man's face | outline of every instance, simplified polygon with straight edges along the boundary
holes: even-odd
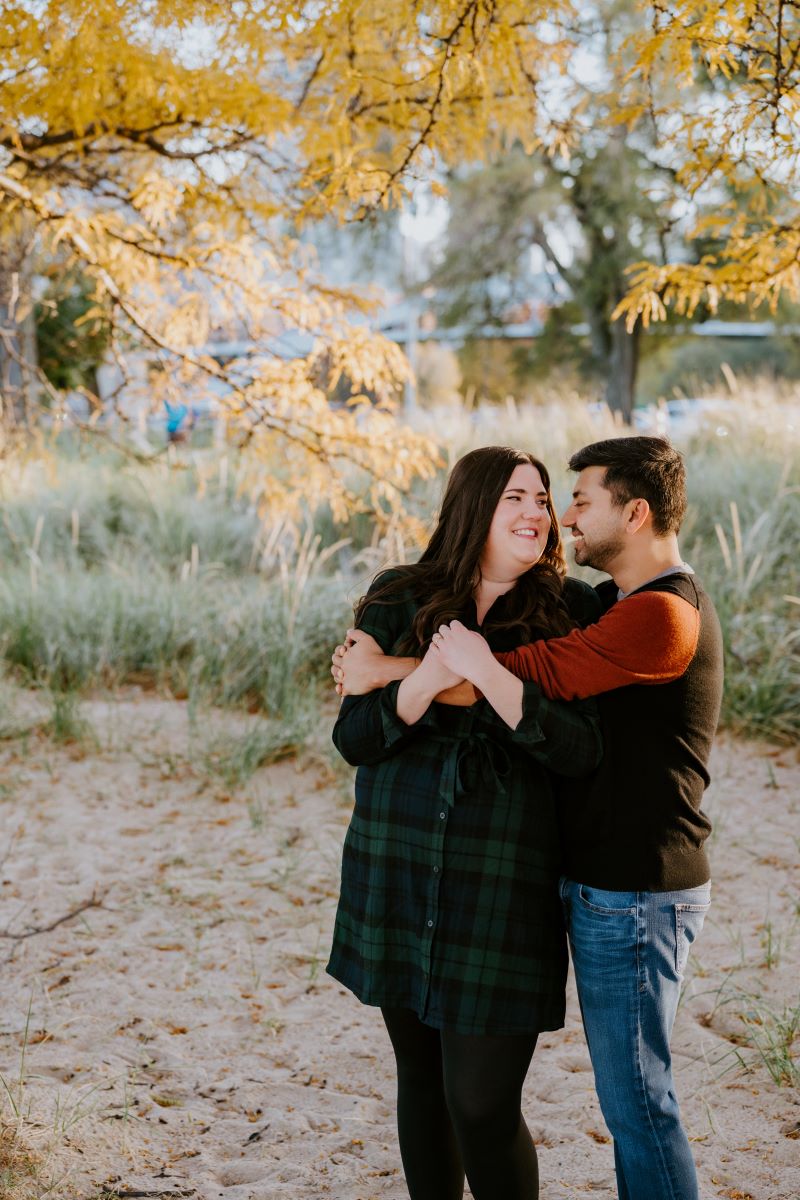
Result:
[[[610,573],[613,562],[626,547],[624,528],[626,523],[625,507],[614,506],[611,494],[603,485],[605,474],[605,467],[592,466],[581,471],[575,484],[572,503],[563,515],[562,524],[571,530],[574,540],[574,555],[576,564],[585,565]]]

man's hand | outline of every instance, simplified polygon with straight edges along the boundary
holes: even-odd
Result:
[[[348,629],[344,644],[337,645],[333,653],[331,672],[335,682],[337,695],[362,695],[381,685],[375,682],[375,669],[385,657],[378,643],[371,635],[356,629]]]
[[[433,636],[431,648],[440,658],[443,665],[460,678],[475,683],[496,665],[492,652],[487,642],[479,633],[469,630],[460,621],[454,621],[449,624],[442,624]]]
[[[338,695],[362,695],[381,687],[394,680],[402,680],[421,665],[419,660],[409,657],[398,658],[385,655],[374,638],[362,631],[349,629],[344,642],[336,646],[332,659],[331,671]],[[432,657],[422,678],[431,682],[434,677],[442,682],[437,690],[443,691],[463,682],[463,675],[451,672],[440,658],[436,663]],[[451,699],[448,695],[448,702],[463,705],[473,703],[475,698],[470,689],[469,697],[459,693],[458,699]]]

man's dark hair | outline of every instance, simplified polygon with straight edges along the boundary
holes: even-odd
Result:
[[[647,436],[635,436],[604,440],[588,445],[577,452],[569,459],[569,469],[578,472],[593,466],[605,468],[604,485],[611,494],[614,505],[621,507],[631,500],[641,498],[648,502],[652,515],[653,531],[660,536],[679,532],[686,508],[685,469],[681,455],[663,438]]]

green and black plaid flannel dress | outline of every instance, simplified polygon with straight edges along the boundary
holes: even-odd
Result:
[[[564,1018],[567,948],[557,887],[560,857],[552,772],[575,778],[592,772],[602,752],[593,702],[549,702],[532,683],[524,683],[523,718],[513,732],[484,699],[465,709],[434,703],[418,723],[408,727],[396,713],[397,682],[364,696],[344,698],[332,737],[343,758],[357,766],[354,809],[343,851],[341,889],[328,972],[367,1004],[411,1009],[429,1026],[475,1036],[529,1033],[561,1027]],[[369,606],[360,625],[390,654],[410,625],[417,607],[410,593],[396,604]],[[600,613],[592,588],[569,580],[565,597],[576,620],[585,625]],[[474,609],[464,622],[477,629]],[[511,649],[495,638],[493,650]]]

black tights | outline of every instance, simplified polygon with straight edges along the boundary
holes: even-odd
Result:
[[[521,1091],[536,1043],[536,1035],[504,1036],[467,1036],[429,1028],[407,1009],[382,1009],[396,1058],[398,1075],[398,1130],[403,1165],[411,1200],[462,1200],[465,1172],[475,1200],[535,1200],[538,1196],[538,1166],[535,1147],[521,1113]]]

